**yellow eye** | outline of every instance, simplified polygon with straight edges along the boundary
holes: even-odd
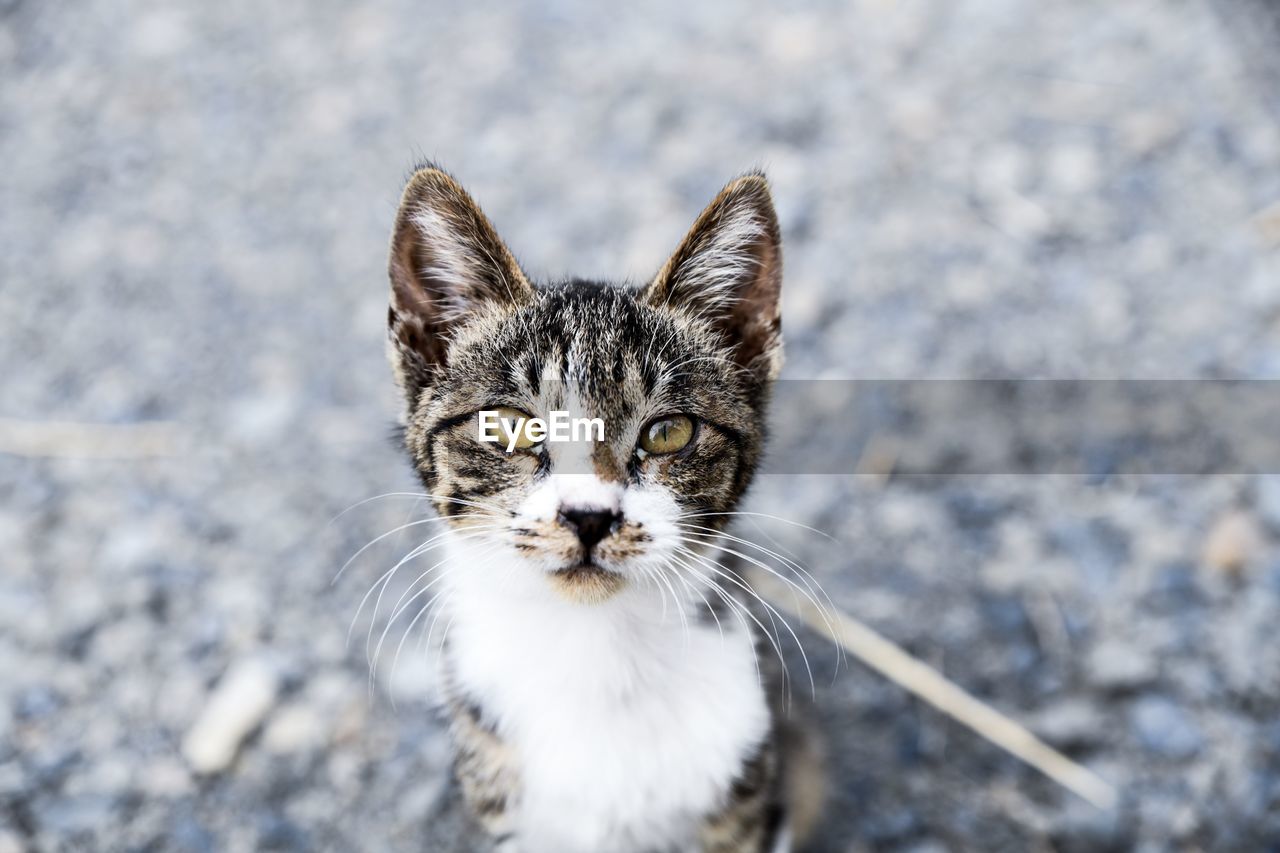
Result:
[[[693,438],[694,430],[694,422],[689,416],[677,414],[656,419],[642,428],[639,443],[640,448],[647,453],[658,455],[675,453],[688,445]]]
[[[496,435],[502,448],[527,449],[539,443],[544,436],[530,430],[534,419],[526,412],[510,407],[500,407],[481,413],[480,433],[484,436],[487,426],[489,435]],[[489,412],[495,413],[486,418]]]

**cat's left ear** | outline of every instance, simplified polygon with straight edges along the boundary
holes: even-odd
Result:
[[[732,349],[734,361],[762,380],[774,379],[782,366],[780,303],[782,264],[779,227],[766,179],[757,172],[738,178],[724,188],[699,217],[681,244],[641,295],[649,304],[707,319]]]

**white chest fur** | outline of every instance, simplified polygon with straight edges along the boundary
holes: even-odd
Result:
[[[457,684],[482,706],[519,758],[522,787],[515,824],[521,853],[618,853],[665,848],[690,849],[699,818],[717,806],[746,759],[764,738],[770,721],[748,631],[733,617],[721,618],[723,629],[682,617],[668,599],[666,609],[652,589],[630,588],[601,605],[582,605],[561,599],[542,578],[514,566],[495,566],[459,550],[453,558],[469,562],[451,574],[447,610],[450,661]]]

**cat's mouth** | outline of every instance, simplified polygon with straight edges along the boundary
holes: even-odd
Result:
[[[576,564],[556,570],[550,576],[553,584],[560,593],[574,602],[584,604],[598,604],[618,593],[627,583],[623,575],[605,568],[591,560],[587,559]]]

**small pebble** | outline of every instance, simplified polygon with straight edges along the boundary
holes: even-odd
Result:
[[[1099,710],[1096,703],[1085,699],[1070,699],[1055,703],[1037,715],[1032,721],[1031,726],[1035,733],[1052,745],[1061,748],[1071,748],[1097,745],[1105,739],[1110,729],[1104,716]]]
[[[253,658],[234,664],[223,677],[209,698],[204,709],[183,740],[182,753],[195,771],[202,774],[218,773],[226,769],[233,761],[243,741],[263,720],[274,704],[279,685],[277,670],[263,660]]]
[[[1255,519],[1248,513],[1233,511],[1219,517],[1211,527],[1204,544],[1203,559],[1206,565],[1218,571],[1232,574],[1240,572],[1255,559],[1262,546],[1262,539]]]
[[[1134,689],[1154,681],[1158,674],[1158,661],[1143,649],[1131,643],[1116,639],[1102,641],[1090,651],[1085,666],[1087,679],[1093,684],[1104,689],[1117,691]]]

